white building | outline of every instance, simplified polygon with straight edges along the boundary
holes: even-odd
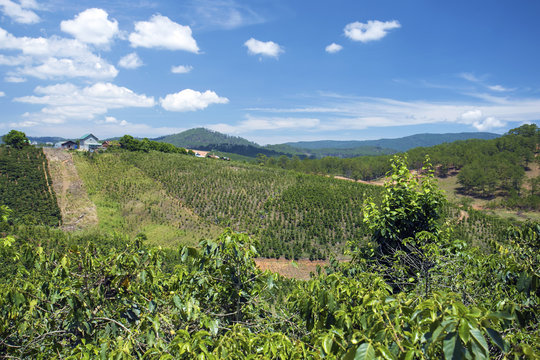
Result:
[[[92,134],[87,134],[77,140],[79,140],[79,148],[80,150],[89,151],[93,151],[101,147],[101,143],[100,143],[98,138]]]

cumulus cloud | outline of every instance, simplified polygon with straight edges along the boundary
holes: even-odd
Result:
[[[183,50],[195,53],[199,53],[199,49],[195,40],[192,36],[192,32],[190,27],[181,25],[172,21],[167,17],[160,15],[155,15],[148,21],[135,22],[135,31],[128,36],[132,47],[159,48],[171,50]]]
[[[107,12],[101,9],[96,8],[92,8],[84,11],[75,16],[74,20],[66,20],[61,22],[61,30],[70,34],[83,43],[90,43],[90,44],[103,46],[109,44],[118,32],[118,22],[115,20],[109,20]]]
[[[477,109],[473,110],[469,110],[460,115],[460,118],[466,122],[478,121],[478,120],[482,118],[482,111]]]
[[[33,0],[22,0],[18,3],[10,0],[0,0],[0,5],[2,8],[2,12],[7,16],[13,19],[15,22],[25,24],[33,24],[39,22],[40,20],[39,16],[32,10],[38,9],[37,3]]]
[[[257,40],[252,37],[243,44],[248,48],[248,53],[252,55],[259,55],[273,57],[277,58],[280,54],[284,52],[281,46],[274,42],[270,41],[265,42]]]
[[[14,101],[30,104],[40,105],[44,105],[40,112],[36,113],[26,113],[24,116],[30,121],[41,123],[59,123],[68,120],[89,120],[94,119],[96,115],[105,114],[110,109],[117,109],[131,107],[153,107],[155,104],[154,98],[143,95],[136,94],[132,90],[109,83],[100,82],[93,85],[82,88],[70,83],[57,84],[43,87],[37,86],[33,92],[37,95],[15,98]]]
[[[1,91],[0,92],[0,97],[4,97],[6,95],[5,92]]]
[[[349,38],[354,41],[359,41],[365,43],[371,41],[379,40],[386,36],[390,30],[400,28],[401,24],[395,20],[383,22],[376,20],[369,20],[367,23],[355,22],[346,25],[344,29],[345,36]]]
[[[121,58],[118,63],[118,66],[128,69],[135,69],[141,67],[143,64],[142,60],[139,57],[135,52],[133,52]]]
[[[125,120],[119,120],[114,117],[110,116],[106,116],[104,120],[96,120],[95,123],[98,124],[117,125],[123,127],[124,127],[131,124]]]
[[[472,124],[477,130],[481,131],[485,131],[500,128],[505,126],[506,122],[497,119],[493,117],[487,117],[486,119],[478,121],[476,121]]]
[[[193,68],[192,66],[179,65],[177,66],[172,66],[171,68],[171,73],[182,74],[191,72]]]
[[[18,77],[25,76],[31,76],[43,79],[49,79],[75,77],[82,77],[102,80],[114,78],[118,72],[116,68],[100,57],[96,55],[89,49],[88,45],[76,39],[68,39],[55,36],[47,38],[16,37],[0,27],[0,49],[18,51],[22,52],[20,56],[2,57],[0,61],[7,65],[18,66],[10,75]]]
[[[336,53],[342,50],[343,48],[344,47],[340,45],[335,43],[333,43],[327,46],[326,45],[325,51],[329,53]]]
[[[213,91],[208,90],[203,93],[190,89],[186,89],[177,93],[169,94],[164,98],[160,98],[160,104],[165,110],[183,112],[201,110],[212,104],[226,104],[230,100],[224,97],[220,97]]]

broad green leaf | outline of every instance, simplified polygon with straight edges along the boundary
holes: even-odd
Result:
[[[327,335],[324,339],[322,345],[323,349],[326,354],[330,354],[331,352],[332,347],[333,343],[333,339],[331,335]]]
[[[470,336],[469,326],[468,322],[464,319],[462,319],[459,326],[458,331],[460,337],[463,342],[463,343],[467,344],[469,342]]]
[[[490,328],[486,328],[487,332],[492,341],[504,352],[508,351],[507,350],[507,344],[501,336],[497,331]]]
[[[448,334],[443,343],[443,350],[446,360],[454,360],[463,359],[464,350],[459,337],[456,333],[451,333],[453,334]]]
[[[373,347],[370,343],[364,343],[358,347],[355,353],[354,360],[368,360],[375,359],[375,351]]]
[[[484,354],[487,355],[489,354],[489,350],[488,345],[481,331],[475,328],[470,328],[470,333],[472,337],[475,341],[482,349]]]

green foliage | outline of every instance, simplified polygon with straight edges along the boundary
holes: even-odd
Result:
[[[129,135],[124,135],[119,141],[120,147],[129,151],[138,151],[147,152],[152,150],[161,152],[166,153],[172,153],[189,154],[185,148],[177,147],[171,144],[154,141],[145,138],[142,140],[138,140]]]
[[[46,158],[41,149],[28,146],[21,149],[10,147],[0,148],[0,198],[3,204],[9,206],[14,212],[14,220],[56,226],[61,222],[61,216],[53,189]]]
[[[538,226],[510,229],[505,243],[493,243],[496,252],[486,256],[458,241],[443,241],[448,237],[441,233],[440,250],[432,252],[433,261],[440,264],[433,291],[421,298],[415,290],[394,292],[381,273],[367,271],[354,263],[343,263],[304,282],[286,280],[256,268],[253,258],[257,253],[251,240],[245,235],[228,230],[216,240],[203,240],[197,248],[187,247],[180,250],[177,258],[169,256],[167,270],[163,267],[164,255],[161,251],[144,247],[140,235],[132,241],[123,236],[70,235],[43,227],[20,227],[15,229],[14,244],[0,247],[1,261],[9,260],[10,271],[0,272],[0,353],[5,357],[28,358],[74,358],[239,359],[254,358],[277,359],[436,359],[536,358],[540,336],[539,330],[537,280],[526,280],[519,273],[538,276]],[[469,293],[468,297],[461,296],[460,287]]]
[[[364,220],[373,233],[372,240],[378,244],[378,252],[382,255],[390,255],[404,248],[405,239],[413,239],[421,232],[429,232],[436,236],[438,231],[438,221],[441,216],[441,209],[444,199],[442,192],[437,188],[431,165],[427,158],[422,171],[422,177],[419,179],[410,172],[407,166],[407,157],[394,156],[391,166],[393,170],[385,184],[380,205],[378,207],[372,200],[365,203]]]
[[[177,199],[167,194],[165,188],[142,171],[125,160],[135,154],[123,152],[106,153],[96,154],[91,158],[79,153],[73,154],[73,159],[89,197],[96,206],[100,229],[107,232],[118,232],[133,236],[142,233],[146,234],[150,243],[175,249],[179,244],[196,244],[201,238],[213,238],[223,230],[199,217]]]
[[[2,140],[5,144],[13,147],[17,149],[21,149],[24,147],[29,145],[29,141],[24,132],[22,132],[15,130],[11,130],[8,134],[4,135]]]
[[[210,161],[171,154],[148,153],[126,154],[113,154],[118,157],[113,161],[126,161],[141,170],[150,178],[161,184],[170,196],[178,199],[200,217],[217,225],[248,233],[258,241],[258,248],[262,256],[296,258],[302,257],[325,258],[331,249],[339,249],[349,240],[360,239],[366,235],[366,230],[362,223],[362,205],[364,196],[375,195],[381,191],[376,187],[317,176],[305,175],[248,164]]]

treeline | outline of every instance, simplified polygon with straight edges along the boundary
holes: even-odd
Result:
[[[47,161],[42,149],[29,146],[23,146],[19,149],[2,145],[0,149],[0,201],[15,211],[17,217],[26,223],[33,224],[43,224],[57,227],[61,222],[61,214],[52,185],[52,181],[48,169]]]
[[[118,142],[121,148],[130,151],[135,151],[148,152],[152,150],[161,152],[166,153],[171,153],[188,154],[188,151],[184,148],[180,147],[167,143],[150,140],[146,138],[139,140],[129,135],[125,135],[119,139]],[[192,151],[191,154],[194,155]]]
[[[443,177],[459,170],[458,179],[463,192],[474,196],[489,197],[498,194],[506,198],[501,205],[535,209],[540,209],[540,199],[539,192],[540,178],[530,179],[527,187],[530,191],[523,191],[525,172],[536,159],[537,147],[540,142],[540,131],[536,125],[530,124],[511,130],[504,136],[490,140],[467,140],[427,147],[418,147],[407,152],[411,169],[419,169],[426,155],[429,155],[436,168],[438,176]],[[372,180],[383,176],[390,170],[389,163],[390,156],[362,157],[347,159],[332,157],[320,159],[303,159],[283,156],[272,158],[260,155],[256,161],[262,165],[316,174],[338,175],[357,180]]]

